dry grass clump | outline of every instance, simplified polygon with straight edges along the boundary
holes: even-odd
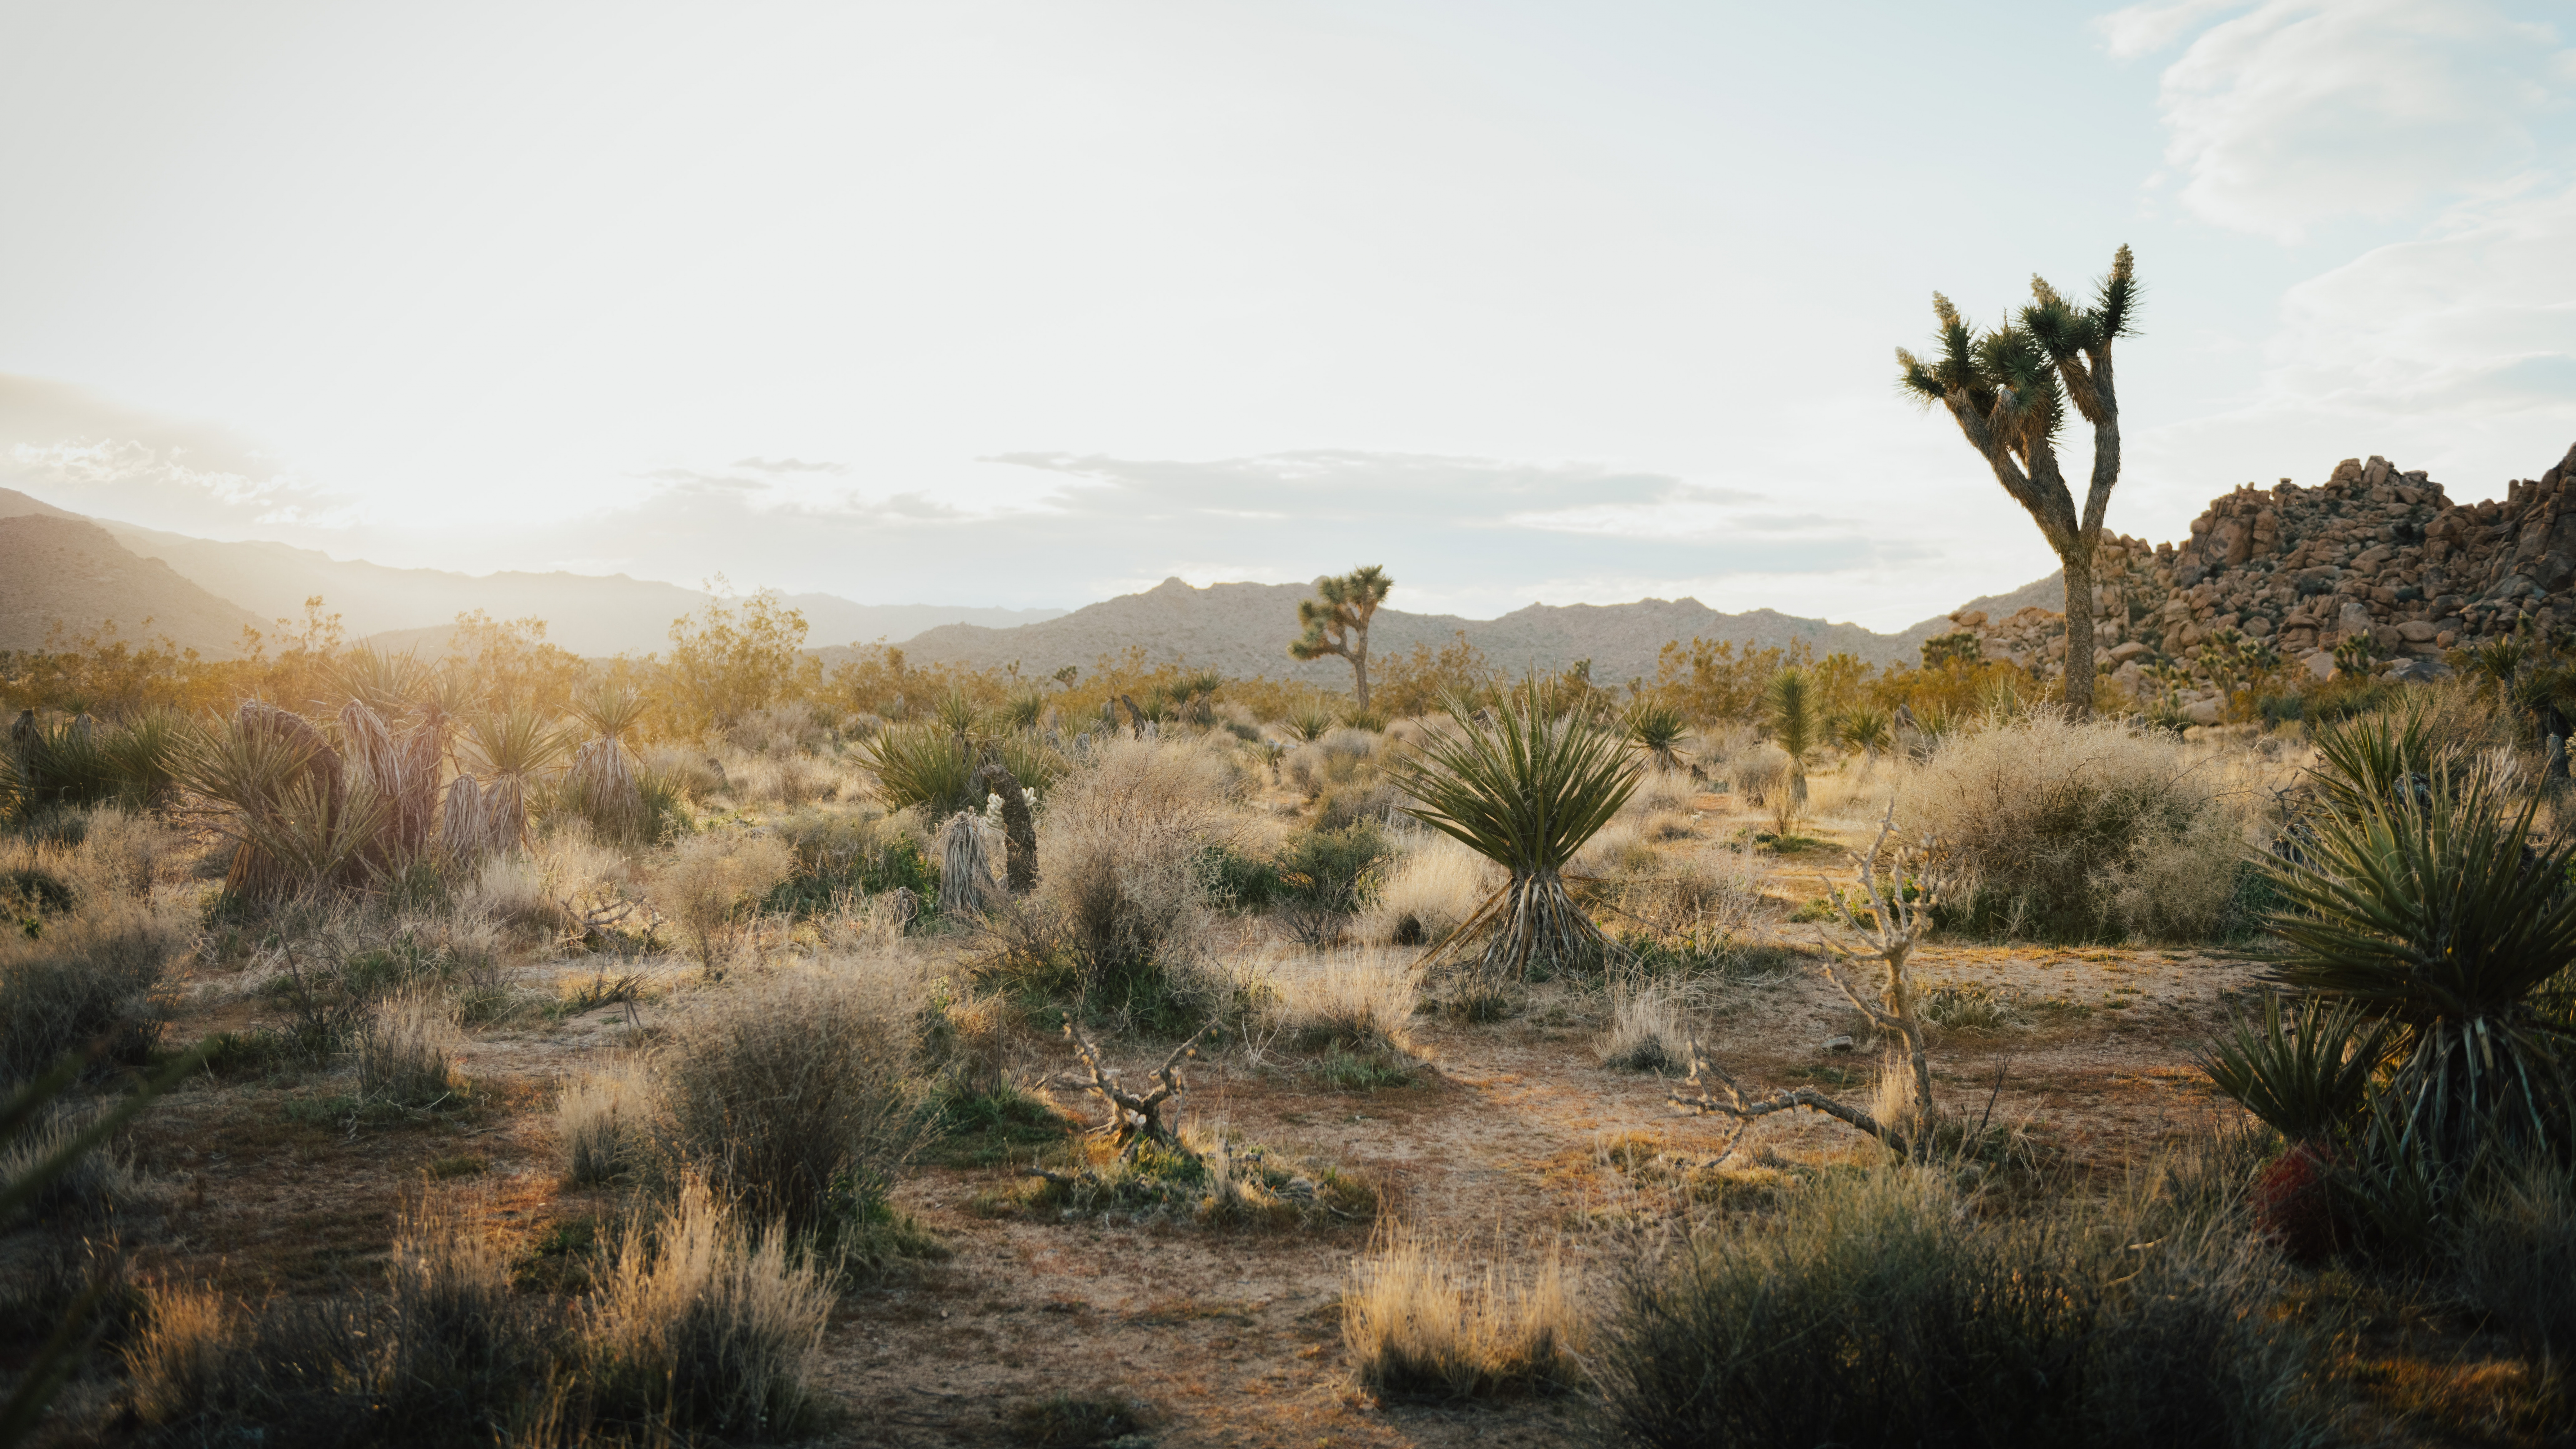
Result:
[[[652,869],[645,884],[646,894],[677,926],[703,969],[720,974],[747,942],[764,898],[796,870],[795,855],[786,843],[773,836],[730,832],[692,837],[675,847],[668,858]]]
[[[1602,1065],[1615,1069],[1659,1072],[1687,1072],[1689,1029],[1680,999],[1670,990],[1650,984],[1613,992],[1610,1019],[1595,1047]]]
[[[2133,899],[2160,883],[2207,879],[2232,869],[2243,854],[2242,840],[2226,827],[2220,772],[2169,735],[2102,719],[2076,720],[2037,710],[1952,737],[1913,776],[1900,805],[1909,829],[1930,832],[1964,883],[1952,892],[1954,916],[1975,929],[2061,940],[2098,939],[2120,928],[2119,882],[2134,881]]]
[[[1329,952],[1318,958],[1273,965],[1268,973],[1271,993],[1263,1014],[1289,1045],[1301,1049],[1411,1053],[1414,1049],[1409,1023],[1419,998],[1419,971],[1404,954],[1365,950]]]
[[[1420,1230],[1398,1227],[1382,1232],[1369,1255],[1355,1264],[1342,1298],[1344,1343],[1361,1386],[1383,1397],[1429,1399],[1499,1398],[1566,1390],[1579,1383],[1583,1325],[1566,1287],[1561,1258],[1553,1251],[1527,1277],[1510,1277],[1493,1265],[1472,1292],[1454,1251]]]
[[[565,822],[535,848],[493,853],[474,864],[472,876],[458,894],[455,914],[485,919],[538,938],[557,937],[574,925],[572,911],[599,907],[625,894],[634,875],[626,853],[595,840],[585,821]]]
[[[654,1107],[651,1083],[641,1063],[630,1059],[611,1062],[577,1077],[558,1097],[554,1111],[554,1130],[565,1159],[566,1182],[574,1186],[593,1186],[618,1179],[644,1164],[649,1146]]]
[[[432,1201],[406,1211],[396,1232],[383,1293],[322,1300],[278,1299],[247,1308],[212,1292],[181,1287],[153,1290],[144,1329],[126,1350],[129,1406],[152,1441],[186,1444],[278,1443],[420,1445],[515,1442],[540,1419],[564,1384],[558,1369],[565,1339],[552,1314],[514,1298],[504,1256],[457,1206]]]
[[[43,1184],[18,1211],[18,1216],[57,1226],[99,1220],[150,1195],[152,1188],[113,1141],[97,1146],[73,1159],[68,1167]],[[16,1187],[95,1122],[105,1108],[87,1111],[58,1105],[0,1145],[0,1193]],[[0,1230],[11,1226],[9,1219],[0,1218]]]
[[[1353,937],[1369,944],[1417,947],[1435,943],[1469,919],[1481,904],[1504,885],[1508,876],[1502,869],[1450,837],[1425,831],[1396,838],[1407,843],[1406,853],[1384,876],[1375,895],[1352,924]]]
[[[911,1021],[919,1005],[884,978],[798,968],[707,998],[670,1021],[667,1038],[651,1060],[660,1103],[654,1126],[658,1158],[670,1178],[698,1177],[755,1220],[779,1219],[796,1233],[844,1230],[883,1215],[885,1192],[917,1141]]]
[[[790,1265],[781,1233],[747,1236],[702,1183],[691,1181],[666,1212],[635,1219],[613,1246],[596,1287],[584,1302],[562,1306],[513,1294],[508,1259],[457,1204],[430,1200],[403,1215],[381,1293],[239,1305],[209,1291],[172,1287],[152,1291],[145,1326],[126,1350],[129,1408],[150,1442],[425,1445],[766,1440],[794,1437],[813,1428],[821,1402],[811,1379],[832,1296],[813,1263]]]
[[[813,1261],[789,1263],[782,1229],[748,1235],[703,1179],[686,1178],[668,1211],[655,1221],[633,1223],[621,1238],[581,1321],[585,1395],[595,1416],[614,1422],[691,1429],[729,1439],[763,1441],[795,1437],[815,1422],[822,1403],[812,1384],[834,1296]]]
[[[140,1066],[160,1039],[169,1012],[161,994],[168,970],[194,939],[193,923],[177,902],[73,889],[58,912],[22,903],[23,916],[0,921],[0,1090],[40,1074],[69,1052],[103,1044],[107,1061]]]
[[[463,1084],[454,1072],[453,1059],[464,1043],[451,1006],[425,990],[409,989],[392,994],[376,1004],[362,1022],[356,1038],[356,1064],[361,1091],[368,1097],[406,1107],[425,1107],[451,1096]]]

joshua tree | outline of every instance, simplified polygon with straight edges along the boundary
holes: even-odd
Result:
[[[1317,584],[1317,597],[1299,602],[1299,621],[1305,632],[1287,647],[1291,658],[1309,661],[1329,654],[1346,658],[1354,668],[1356,708],[1364,713],[1369,707],[1367,664],[1369,627],[1374,613],[1393,585],[1379,565],[1360,567],[1347,576],[1321,578]]]
[[[2065,592],[2065,703],[2088,713],[2093,699],[2092,563],[2120,466],[2120,441],[2112,362],[2113,342],[2130,331],[2136,291],[2131,250],[2123,244],[2089,308],[2068,303],[2046,281],[2032,277],[2033,303],[2021,309],[2019,322],[1981,333],[1972,330],[1949,299],[1936,292],[1933,303],[1940,325],[1936,354],[1925,359],[1898,348],[1902,386],[1925,401],[1943,403],[2009,495],[2027,510],[2062,563]],[[2094,456],[2083,511],[2079,517],[2058,462],[2056,444],[2069,400],[2093,430]]]

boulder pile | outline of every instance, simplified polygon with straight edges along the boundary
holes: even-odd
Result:
[[[2207,683],[2205,646],[2229,637],[2268,644],[2322,678],[2334,671],[2336,646],[2366,635],[2382,669],[2403,668],[2458,645],[2511,632],[2526,622],[2536,629],[2576,628],[2576,447],[2535,481],[2513,481],[2505,499],[2456,506],[2424,472],[2401,470],[2382,458],[2344,460],[2323,485],[2305,489],[2286,479],[2269,491],[2248,485],[2212,502],[2179,545],[2107,536],[2095,556],[2096,662],[2135,689],[2144,664],[2178,665]],[[2028,607],[2000,620],[1970,610],[1951,616],[1958,629],[1976,636],[1981,654],[2053,675],[2064,667],[2064,620],[2054,611]]]

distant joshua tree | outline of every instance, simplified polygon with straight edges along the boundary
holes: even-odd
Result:
[[[2122,245],[2090,308],[2072,305],[2036,275],[2032,280],[2033,303],[2021,309],[2019,322],[1981,333],[1971,330],[1949,299],[1935,292],[1934,305],[1940,328],[1937,353],[1925,360],[1900,347],[1901,384],[1925,402],[1942,402],[2010,496],[2028,511],[2063,564],[2065,593],[2065,703],[2088,713],[2094,697],[2092,563],[2120,466],[2120,439],[2111,354],[2114,340],[2130,333],[2136,291],[2131,250]],[[2079,519],[2054,449],[2069,400],[2093,429],[2094,455],[2084,508]]]
[[[1346,658],[1354,668],[1356,709],[1364,713],[1369,709],[1368,634],[1372,617],[1393,586],[1380,565],[1360,567],[1348,575],[1318,579],[1317,597],[1299,602],[1299,620],[1305,632],[1288,646],[1288,654],[1299,660],[1312,660],[1329,654]]]

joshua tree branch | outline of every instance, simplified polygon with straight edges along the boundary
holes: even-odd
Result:
[[[1154,1074],[1160,1085],[1144,1096],[1118,1086],[1118,1071],[1107,1066],[1100,1051],[1069,1013],[1064,1028],[1078,1058],[1091,1074],[1091,1087],[1110,1108],[1110,1120],[1098,1130],[1120,1148],[1122,1157],[1148,1142],[1178,1147],[1178,1139],[1161,1119],[1162,1106],[1185,1091],[1177,1070],[1184,1059],[1195,1057],[1197,1044],[1218,1024],[1214,1018],[1179,1045]]]

